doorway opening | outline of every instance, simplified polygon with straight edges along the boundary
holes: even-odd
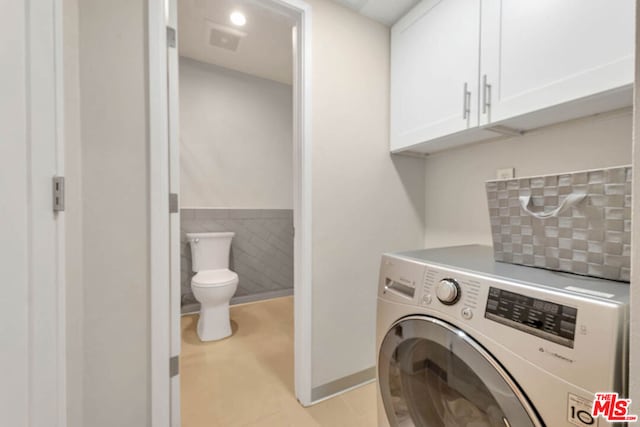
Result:
[[[273,396],[276,389],[306,406],[311,404],[311,291],[310,47],[310,7],[297,0],[270,0],[259,2],[239,0],[167,0],[167,9],[161,10],[150,1],[150,100],[166,100],[168,115],[162,116],[162,108],[151,108],[151,128],[155,130],[154,119],[168,128],[164,156],[160,144],[150,146],[152,240],[151,244],[152,292],[152,414],[157,420],[171,419],[169,425],[178,426],[185,418],[201,412],[197,398],[219,394],[263,392],[246,401]],[[222,284],[235,292],[229,295],[231,335],[210,333],[199,327],[201,308],[215,299],[201,292]],[[231,240],[222,257],[225,265],[214,264],[204,242]],[[152,17],[161,18],[167,32],[167,45],[152,43],[162,29]],[[226,270],[229,277],[205,277],[198,270]],[[170,192],[168,216],[161,211],[163,191]],[[167,369],[162,353],[170,360],[171,380],[163,380]],[[236,405],[236,415],[250,414],[250,409]],[[247,373],[247,361],[254,360],[255,371]],[[163,65],[166,73],[158,73],[154,64]],[[161,326],[164,318],[170,325],[168,332]],[[161,246],[169,247],[169,263]],[[199,399],[205,408],[212,401]]]
[[[228,268],[238,274],[237,288],[230,301],[231,305],[293,295],[293,90],[292,19],[254,3],[243,3],[236,0],[217,0],[213,1],[181,1],[178,6],[179,101],[181,254],[181,313],[197,313],[202,307],[194,291],[206,293],[206,289],[194,288],[196,251],[206,251],[207,242],[214,246],[221,239],[232,239]],[[223,232],[234,233],[227,237],[216,234],[207,239],[201,236]],[[206,271],[210,260],[206,259],[199,268]]]

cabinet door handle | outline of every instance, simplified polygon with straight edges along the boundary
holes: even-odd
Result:
[[[470,108],[470,103],[471,93],[468,89],[468,84],[469,83],[465,82],[463,88],[463,119],[466,120],[469,118]]]
[[[487,79],[487,74],[483,75],[483,103],[482,114],[487,114],[491,106],[491,90],[492,88],[490,84],[488,84]]]

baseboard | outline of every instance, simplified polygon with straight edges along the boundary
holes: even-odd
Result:
[[[287,289],[272,291],[249,295],[233,297],[230,302],[231,305],[243,304],[265,300],[293,295],[294,291],[292,288]]]
[[[313,388],[311,392],[311,396],[312,404],[318,403],[332,397],[375,380],[376,374],[376,368],[374,366],[369,368]]]
[[[189,303],[191,304],[186,304],[181,307],[181,315],[185,315],[198,313],[200,309],[200,304],[198,303]]]
[[[293,295],[294,291],[291,287],[288,289],[278,290],[249,295],[233,297],[230,302],[230,305],[234,305],[243,304],[287,296]],[[200,309],[200,303],[190,303],[181,307],[181,313],[182,315],[198,313]]]

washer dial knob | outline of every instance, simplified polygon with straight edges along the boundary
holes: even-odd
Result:
[[[460,288],[458,284],[454,279],[447,278],[442,280],[437,284],[436,294],[439,301],[446,305],[452,305],[456,303],[459,299],[461,294]]]

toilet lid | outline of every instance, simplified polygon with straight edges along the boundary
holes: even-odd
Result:
[[[197,273],[192,279],[192,284],[195,285],[204,287],[211,286],[221,286],[230,284],[238,279],[238,275],[234,272],[230,270],[226,269],[219,269],[217,270],[204,270]]]

